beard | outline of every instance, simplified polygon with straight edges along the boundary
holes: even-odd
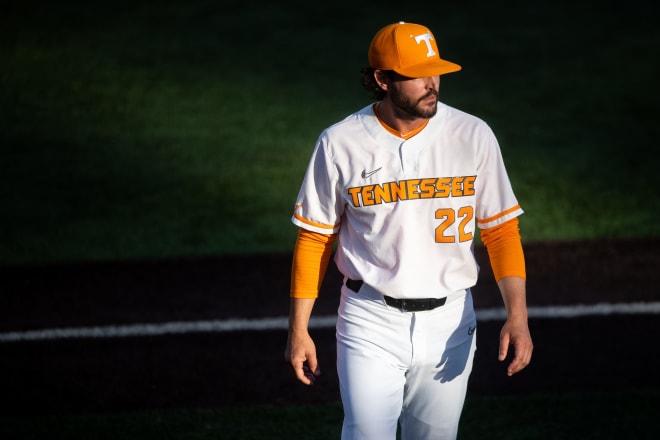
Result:
[[[411,119],[420,118],[425,119],[429,119],[435,115],[437,111],[438,93],[436,90],[429,90],[425,95],[418,99],[411,98],[402,94],[395,88],[391,90],[391,100],[397,110],[398,108],[400,116],[407,116]],[[436,98],[432,106],[423,106],[421,102],[432,96]]]

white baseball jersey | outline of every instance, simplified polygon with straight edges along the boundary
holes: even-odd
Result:
[[[473,253],[473,239],[477,221],[480,228],[493,227],[522,214],[510,184],[496,138],[485,121],[439,102],[438,111],[423,130],[408,140],[393,135],[382,126],[370,105],[327,128],[319,136],[297,199],[292,221],[297,226],[324,234],[340,233],[335,259],[338,269],[346,277],[363,281],[383,294],[398,298],[442,297],[471,287],[477,282],[478,266]]]

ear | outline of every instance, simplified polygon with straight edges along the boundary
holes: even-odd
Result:
[[[385,71],[378,69],[376,69],[373,74],[376,82],[382,90],[388,91],[389,89],[389,85],[390,81],[388,76]]]

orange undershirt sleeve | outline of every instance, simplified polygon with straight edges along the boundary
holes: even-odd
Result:
[[[498,226],[481,230],[481,239],[488,252],[490,262],[497,283],[503,278],[510,276],[517,276],[522,278],[526,278],[526,272],[524,256],[520,236],[518,219],[514,218]]]
[[[298,234],[294,250],[291,273],[291,282],[290,297],[295,298],[317,298],[319,290],[325,274],[332,253],[333,245],[337,237],[337,234],[330,235],[317,233],[300,228]]]

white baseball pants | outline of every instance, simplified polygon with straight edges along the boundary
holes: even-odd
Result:
[[[476,320],[470,291],[463,291],[449,296],[445,305],[429,311],[417,312],[404,312],[386,305],[380,294],[364,283],[358,294],[343,285],[337,324],[337,368],[344,414],[341,440],[395,440],[399,422],[402,440],[436,440],[455,439],[476,348]]]

